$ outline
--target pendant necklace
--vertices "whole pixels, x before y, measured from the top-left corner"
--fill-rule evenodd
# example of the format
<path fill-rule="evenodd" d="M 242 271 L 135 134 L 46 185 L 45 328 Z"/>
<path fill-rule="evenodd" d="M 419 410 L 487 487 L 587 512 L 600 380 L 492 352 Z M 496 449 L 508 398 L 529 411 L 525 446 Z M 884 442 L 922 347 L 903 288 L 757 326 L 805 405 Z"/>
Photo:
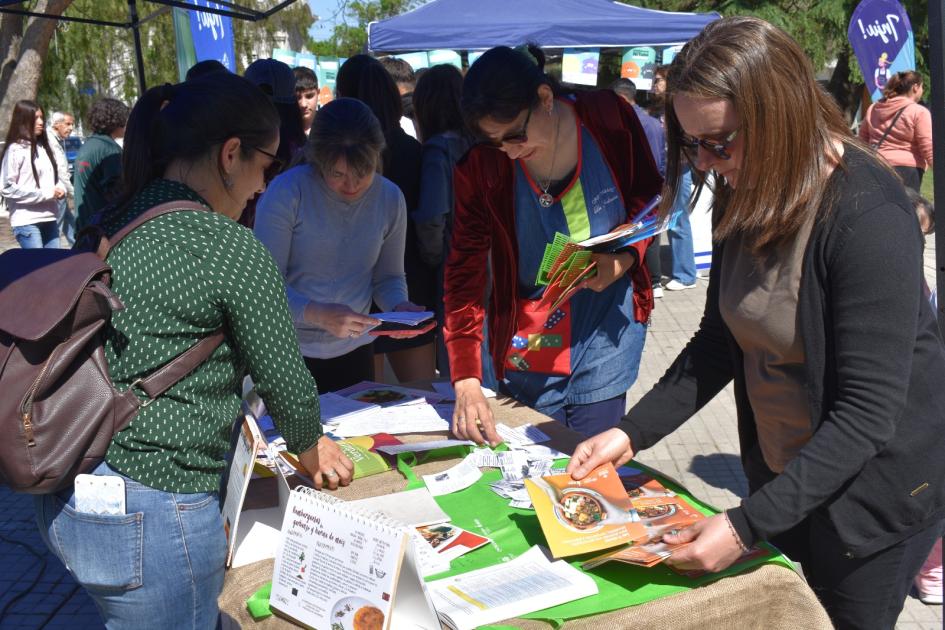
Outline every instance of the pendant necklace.
<path fill-rule="evenodd" d="M 546 183 L 543 187 L 540 181 L 538 183 L 539 187 L 542 191 L 538 199 L 540 205 L 544 208 L 550 208 L 554 203 L 554 198 L 549 192 L 553 177 L 556 154 L 557 150 L 558 132 L 560 125 L 560 119 L 557 115 L 553 103 L 551 112 L 555 112 L 555 127 L 554 142 L 551 165 Z"/>

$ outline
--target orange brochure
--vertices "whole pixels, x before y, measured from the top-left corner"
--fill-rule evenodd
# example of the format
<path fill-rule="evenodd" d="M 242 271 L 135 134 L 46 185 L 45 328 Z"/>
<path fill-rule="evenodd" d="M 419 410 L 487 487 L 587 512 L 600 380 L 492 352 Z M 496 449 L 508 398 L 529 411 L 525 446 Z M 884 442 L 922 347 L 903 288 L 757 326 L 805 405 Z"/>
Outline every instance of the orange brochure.
<path fill-rule="evenodd" d="M 596 469 L 581 481 L 574 481 L 569 474 L 555 475 L 525 479 L 525 485 L 537 514 L 543 532 L 554 557 L 559 558 L 607 549 L 646 537 L 646 532 L 617 473 L 612 464 L 607 464 Z"/>

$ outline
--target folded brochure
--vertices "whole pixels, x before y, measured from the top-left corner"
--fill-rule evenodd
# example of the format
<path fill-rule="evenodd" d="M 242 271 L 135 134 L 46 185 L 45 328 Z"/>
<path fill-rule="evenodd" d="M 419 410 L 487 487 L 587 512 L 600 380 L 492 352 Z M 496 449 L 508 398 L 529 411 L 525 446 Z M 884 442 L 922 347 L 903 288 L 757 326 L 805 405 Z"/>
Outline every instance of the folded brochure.
<path fill-rule="evenodd" d="M 640 521 L 613 465 L 609 463 L 596 469 L 579 481 L 566 474 L 525 479 L 524 483 L 536 512 L 543 533 L 554 557 L 560 558 L 607 549 L 646 538 L 646 528 Z"/>

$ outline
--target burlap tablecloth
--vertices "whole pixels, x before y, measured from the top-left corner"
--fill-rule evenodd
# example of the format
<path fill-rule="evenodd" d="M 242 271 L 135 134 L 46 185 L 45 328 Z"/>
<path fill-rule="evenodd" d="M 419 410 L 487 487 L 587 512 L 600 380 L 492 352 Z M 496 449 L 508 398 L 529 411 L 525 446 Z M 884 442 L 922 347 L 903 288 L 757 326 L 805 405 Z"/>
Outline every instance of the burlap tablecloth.
<path fill-rule="evenodd" d="M 763 565 L 757 568 L 678 594 L 601 615 L 567 621 L 564 630 L 644 628 L 735 630 L 754 629 L 777 630 L 828 629 L 833 628 L 826 613 L 802 578 L 792 570 L 776 565 Z M 225 620 L 224 627 L 266 630 L 273 628 L 293 628 L 293 624 L 274 616 L 256 623 L 246 610 L 245 600 L 272 578 L 273 560 L 268 560 L 228 571 L 219 603 Z M 490 401 L 497 419 L 513 427 L 528 423 L 538 426 L 551 437 L 550 445 L 570 454 L 581 439 L 579 435 L 544 415 L 507 398 Z M 406 481 L 397 470 L 362 479 L 334 493 L 341 499 L 351 500 L 396 492 L 404 489 Z M 455 465 L 458 460 L 437 460 L 413 467 L 418 475 L 435 473 Z M 503 623 L 528 630 L 549 630 L 551 625 L 541 621 L 513 619 Z M 398 436 L 405 442 L 437 439 L 430 434 Z M 265 487 L 260 483 L 254 490 Z"/>

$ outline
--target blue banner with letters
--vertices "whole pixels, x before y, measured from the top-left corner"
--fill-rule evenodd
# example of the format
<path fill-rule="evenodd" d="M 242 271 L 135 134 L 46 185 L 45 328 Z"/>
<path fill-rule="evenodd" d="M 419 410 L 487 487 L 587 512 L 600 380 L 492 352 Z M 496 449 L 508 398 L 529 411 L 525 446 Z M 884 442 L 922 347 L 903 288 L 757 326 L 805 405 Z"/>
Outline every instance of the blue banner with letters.
<path fill-rule="evenodd" d="M 915 69 L 915 47 L 913 33 L 908 15 L 902 5 L 896 0 L 863 0 L 854 11 L 848 29 L 848 38 L 859 62 L 867 88 L 874 102 L 882 98 L 882 91 L 889 79 L 896 73 Z"/>
<path fill-rule="evenodd" d="M 225 6 L 209 0 L 187 0 L 189 4 L 193 4 L 197 9 L 189 11 L 190 17 L 190 26 L 197 62 L 212 59 L 219 61 L 232 72 L 236 72 L 232 19 L 227 17 L 212 13 L 199 11 L 199 8 L 204 7 L 227 10 Z"/>

